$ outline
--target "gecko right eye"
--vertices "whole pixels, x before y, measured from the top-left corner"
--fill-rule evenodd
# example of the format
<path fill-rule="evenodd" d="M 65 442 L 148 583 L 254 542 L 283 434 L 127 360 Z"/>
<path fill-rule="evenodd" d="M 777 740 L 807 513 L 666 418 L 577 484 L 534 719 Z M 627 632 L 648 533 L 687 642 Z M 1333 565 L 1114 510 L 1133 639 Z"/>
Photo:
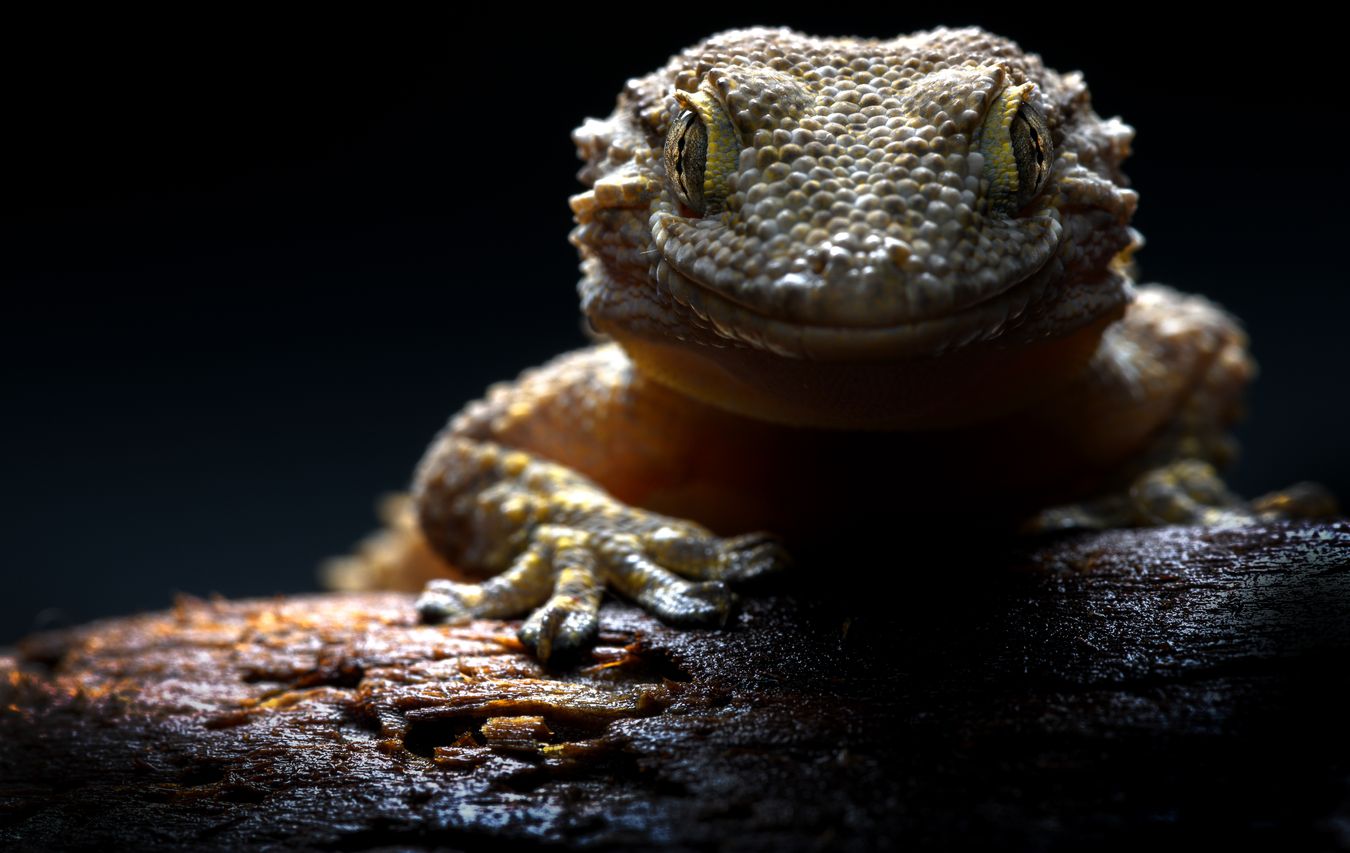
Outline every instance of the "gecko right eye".
<path fill-rule="evenodd" d="M 667 176 L 678 201 L 696 216 L 702 216 L 705 210 L 704 184 L 707 155 L 708 136 L 706 127 L 697 113 L 692 110 L 684 110 L 672 124 L 665 141 L 665 161 Z"/>
<path fill-rule="evenodd" d="M 731 190 L 732 179 L 738 168 L 741 145 L 740 139 L 724 107 L 710 87 L 692 93 L 677 91 L 673 96 L 680 108 L 667 133 L 665 145 L 665 161 L 667 178 L 684 216 L 699 217 L 720 213 Z"/>

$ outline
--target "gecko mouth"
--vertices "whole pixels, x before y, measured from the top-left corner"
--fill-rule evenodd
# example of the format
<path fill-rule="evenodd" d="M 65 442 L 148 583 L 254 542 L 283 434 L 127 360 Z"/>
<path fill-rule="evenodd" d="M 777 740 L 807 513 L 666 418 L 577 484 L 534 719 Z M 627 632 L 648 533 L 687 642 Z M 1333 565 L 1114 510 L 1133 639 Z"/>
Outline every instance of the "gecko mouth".
<path fill-rule="evenodd" d="M 937 258 L 917 239 L 912 246 L 886 237 L 864 238 L 860 251 L 849 253 L 826 242 L 776 259 L 749 247 L 742 254 L 721 249 L 739 239 L 730 227 L 716 220 L 682 218 L 657 194 L 587 192 L 572 198 L 577 225 L 571 239 L 596 268 L 582 292 L 590 313 L 607 316 L 609 330 L 625 326 L 651 334 L 680 325 L 702 329 L 714 339 L 791 358 L 840 362 L 932 357 L 984 341 L 1061 337 L 1111 312 L 1129 299 L 1128 283 L 1112 256 L 1131 252 L 1135 239 L 1115 212 L 1067 205 L 1017 220 L 985 223 L 970 241 L 1004 247 L 993 261 L 976 253 L 961 266 Z M 1090 251 L 1064 249 L 1065 234 L 1073 228 L 1098 234 Z M 683 320 L 657 319 L 672 310 L 687 313 Z M 634 309 L 633 296 L 648 304 L 644 310 Z M 639 252 L 640 232 L 651 241 Z"/>
<path fill-rule="evenodd" d="M 657 286 L 710 325 L 721 336 L 784 356 L 822 360 L 889 357 L 932 356 L 1000 335 L 1046 297 L 1063 275 L 1055 260 L 1062 230 L 1057 219 L 1046 216 L 1038 239 L 1012 263 L 975 270 L 969 275 L 948 275 L 944 280 L 924 271 L 910 275 L 896 264 L 911 249 L 877 242 L 886 255 L 872 258 L 876 263 L 830 266 L 830 248 L 818 252 L 827 258 L 817 269 L 794 270 L 773 278 L 732 273 L 700 263 L 699 256 L 671 232 L 689 223 L 658 213 L 653 216 L 655 242 L 660 256 L 653 271 Z"/>

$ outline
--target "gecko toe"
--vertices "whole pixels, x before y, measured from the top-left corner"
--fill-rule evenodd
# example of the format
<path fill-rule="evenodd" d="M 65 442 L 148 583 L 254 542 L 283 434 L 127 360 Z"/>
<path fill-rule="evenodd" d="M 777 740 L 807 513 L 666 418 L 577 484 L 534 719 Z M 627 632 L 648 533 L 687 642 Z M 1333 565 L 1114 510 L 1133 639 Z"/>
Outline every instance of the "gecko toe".
<path fill-rule="evenodd" d="M 473 616 L 472 610 L 466 603 L 461 590 L 465 585 L 438 579 L 429 581 L 415 603 L 415 607 L 423 622 L 457 624 L 469 621 Z"/>
<path fill-rule="evenodd" d="M 693 581 L 685 580 L 647 556 L 640 541 L 634 536 L 616 536 L 600 543 L 600 557 L 608 581 L 618 591 L 669 624 L 680 627 L 720 625 L 725 623 L 734 602 L 734 595 L 722 580 Z"/>
<path fill-rule="evenodd" d="M 520 629 L 517 637 L 544 662 L 572 657 L 592 646 L 598 633 L 598 612 L 603 589 L 596 575 L 594 554 L 586 547 L 564 547 L 554 555 L 553 562 L 557 574 L 553 594 L 545 604 L 533 612 Z"/>
<path fill-rule="evenodd" d="M 791 561 L 787 550 L 776 537 L 765 533 L 755 533 L 724 540 L 721 577 L 733 582 L 747 581 L 778 572 L 789 566 Z"/>
<path fill-rule="evenodd" d="M 525 622 L 518 633 L 518 639 L 544 663 L 573 659 L 594 644 L 598 631 L 598 618 L 596 610 L 552 601 L 534 612 Z"/>

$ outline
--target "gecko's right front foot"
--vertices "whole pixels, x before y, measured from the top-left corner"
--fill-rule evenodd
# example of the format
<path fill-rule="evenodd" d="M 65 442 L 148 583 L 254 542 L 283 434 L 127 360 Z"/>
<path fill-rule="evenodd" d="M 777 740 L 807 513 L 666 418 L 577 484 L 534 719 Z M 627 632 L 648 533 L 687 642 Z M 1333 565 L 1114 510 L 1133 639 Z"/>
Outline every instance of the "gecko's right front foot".
<path fill-rule="evenodd" d="M 625 505 L 570 469 L 488 443 L 450 438 L 425 463 L 419 477 L 417 497 L 423 531 L 453 561 L 500 571 L 478 585 L 432 580 L 416 604 L 426 622 L 462 622 L 474 618 L 506 618 L 533 611 L 519 631 L 519 639 L 544 661 L 577 653 L 593 643 L 598 630 L 598 608 L 606 585 L 670 624 L 685 627 L 723 625 L 735 599 L 727 583 L 753 578 L 782 568 L 788 557 L 775 538 L 763 533 L 721 538 L 699 525 Z"/>

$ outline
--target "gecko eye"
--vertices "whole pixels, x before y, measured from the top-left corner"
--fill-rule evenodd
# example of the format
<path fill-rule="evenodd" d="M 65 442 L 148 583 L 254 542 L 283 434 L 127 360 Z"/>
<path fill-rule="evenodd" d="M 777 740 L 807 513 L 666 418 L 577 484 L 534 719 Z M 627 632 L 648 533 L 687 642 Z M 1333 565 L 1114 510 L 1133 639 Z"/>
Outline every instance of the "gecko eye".
<path fill-rule="evenodd" d="M 665 142 L 665 161 L 667 176 L 680 203 L 698 217 L 705 213 L 704 183 L 707 160 L 708 135 L 706 126 L 697 113 L 691 110 L 684 110 L 672 123 Z"/>
<path fill-rule="evenodd" d="M 1043 113 L 1036 103 L 1035 84 L 1029 82 L 1004 89 L 997 97 L 978 132 L 976 143 L 985 160 L 985 177 L 988 182 L 986 201 L 987 209 L 997 216 L 1014 217 L 1045 190 L 1055 160 L 1049 128 Z"/>
<path fill-rule="evenodd" d="M 666 135 L 664 157 L 668 181 L 684 216 L 702 217 L 722 212 L 737 170 L 741 145 L 739 137 L 724 107 L 711 89 L 703 88 L 695 92 L 676 91 L 673 96 L 679 109 Z"/>
<path fill-rule="evenodd" d="M 1017 170 L 1017 184 L 1016 205 L 1019 209 L 1042 191 L 1047 181 L 1053 159 L 1053 151 L 1049 131 L 1044 118 L 1032 105 L 1024 102 L 1018 110 L 1009 127 L 1009 131 Z"/>

